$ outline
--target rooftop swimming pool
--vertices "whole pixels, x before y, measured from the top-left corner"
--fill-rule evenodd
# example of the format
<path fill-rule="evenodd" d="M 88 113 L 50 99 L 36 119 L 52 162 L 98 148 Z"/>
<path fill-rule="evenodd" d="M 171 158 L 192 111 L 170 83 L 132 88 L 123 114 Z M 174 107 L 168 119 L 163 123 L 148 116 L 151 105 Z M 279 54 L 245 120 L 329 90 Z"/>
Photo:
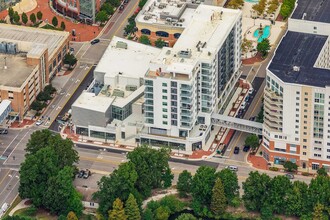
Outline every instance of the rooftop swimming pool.
<path fill-rule="evenodd" d="M 264 39 L 269 37 L 270 35 L 270 26 L 268 25 L 264 27 L 263 30 L 262 35 L 259 34 L 259 30 L 260 31 L 258 27 L 257 31 L 256 29 L 253 35 L 256 38 L 258 38 L 258 42 L 260 42 Z"/>

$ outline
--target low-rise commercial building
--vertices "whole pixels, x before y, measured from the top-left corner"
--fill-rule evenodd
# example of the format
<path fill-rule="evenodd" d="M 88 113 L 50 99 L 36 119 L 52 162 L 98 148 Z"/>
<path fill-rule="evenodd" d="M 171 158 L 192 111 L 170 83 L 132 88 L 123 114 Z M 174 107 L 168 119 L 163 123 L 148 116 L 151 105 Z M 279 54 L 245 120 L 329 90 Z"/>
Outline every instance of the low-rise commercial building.
<path fill-rule="evenodd" d="M 321 167 L 330 168 L 330 55 L 330 17 L 329 13 L 330 7 L 330 1 L 323 1 L 317 2 L 305 0 L 299 0 L 296 8 L 292 16 L 289 20 L 287 32 L 276 50 L 275 54 L 267 69 L 266 87 L 264 93 L 264 110 L 263 155 L 266 160 L 275 165 L 279 165 L 289 160 L 296 163 L 302 171 L 315 171 Z"/>
<path fill-rule="evenodd" d="M 21 118 L 28 109 L 39 93 L 50 81 L 62 67 L 63 63 L 62 61 L 69 48 L 69 40 L 68 42 L 69 33 L 57 31 L 10 25 L 4 24 L 0 24 L 0 100 L 7 99 L 11 100 L 11 107 Z"/>

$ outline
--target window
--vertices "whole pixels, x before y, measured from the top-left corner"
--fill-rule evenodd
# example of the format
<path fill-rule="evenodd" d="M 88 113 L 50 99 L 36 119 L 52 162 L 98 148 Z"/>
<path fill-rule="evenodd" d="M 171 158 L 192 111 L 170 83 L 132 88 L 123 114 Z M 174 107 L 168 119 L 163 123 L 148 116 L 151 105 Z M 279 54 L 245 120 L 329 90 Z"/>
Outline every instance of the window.
<path fill-rule="evenodd" d="M 166 115 L 161 116 L 166 119 L 169 117 Z"/>
<path fill-rule="evenodd" d="M 304 104 L 305 107 L 308 107 L 308 104 Z"/>
<path fill-rule="evenodd" d="M 296 123 L 299 123 L 299 120 L 295 120 Z"/>
<path fill-rule="evenodd" d="M 300 100 L 300 98 L 298 97 L 296 97 L 296 100 Z"/>
<path fill-rule="evenodd" d="M 308 98 L 304 98 L 304 101 L 308 101 Z"/>
<path fill-rule="evenodd" d="M 163 106 L 167 106 L 169 104 L 166 102 L 162 102 Z"/>
<path fill-rule="evenodd" d="M 303 142 L 307 142 L 307 139 L 303 139 Z"/>
<path fill-rule="evenodd" d="M 167 99 L 167 96 L 162 96 L 163 99 Z"/>
<path fill-rule="evenodd" d="M 308 93 L 306 92 L 303 94 L 308 95 Z"/>
<path fill-rule="evenodd" d="M 166 87 L 167 85 L 167 83 L 162 83 L 162 86 Z"/>
<path fill-rule="evenodd" d="M 305 145 L 303 145 L 303 149 L 307 149 L 307 146 Z"/>
<path fill-rule="evenodd" d="M 319 164 L 317 164 L 313 163 L 312 166 L 312 170 L 318 170 L 319 168 Z"/>
<path fill-rule="evenodd" d="M 297 126 L 296 124 L 295 128 L 299 128 L 298 124 Z"/>
<path fill-rule="evenodd" d="M 162 109 L 163 112 L 167 112 L 168 110 L 165 108 Z"/>
<path fill-rule="evenodd" d="M 307 135 L 307 132 L 303 132 L 304 135 Z"/>
<path fill-rule="evenodd" d="M 298 134 L 300 132 L 296 131 L 295 130 L 295 134 Z"/>
<path fill-rule="evenodd" d="M 167 93 L 167 89 L 163 89 L 162 91 L 163 93 Z"/>
<path fill-rule="evenodd" d="M 299 117 L 299 114 L 296 114 L 296 117 Z"/>
<path fill-rule="evenodd" d="M 304 152 L 303 151 L 303 155 L 306 155 L 308 153 Z"/>
<path fill-rule="evenodd" d="M 298 91 L 296 91 L 296 94 L 299 95 L 301 93 Z"/>
<path fill-rule="evenodd" d="M 296 106 L 299 106 L 299 103 L 296 103 Z"/>
<path fill-rule="evenodd" d="M 296 108 L 296 111 L 299 112 L 299 110 L 300 109 Z"/>
<path fill-rule="evenodd" d="M 169 123 L 167 121 L 163 121 L 163 125 L 167 125 Z"/>
<path fill-rule="evenodd" d="M 304 109 L 304 112 L 307 112 L 307 109 Z"/>

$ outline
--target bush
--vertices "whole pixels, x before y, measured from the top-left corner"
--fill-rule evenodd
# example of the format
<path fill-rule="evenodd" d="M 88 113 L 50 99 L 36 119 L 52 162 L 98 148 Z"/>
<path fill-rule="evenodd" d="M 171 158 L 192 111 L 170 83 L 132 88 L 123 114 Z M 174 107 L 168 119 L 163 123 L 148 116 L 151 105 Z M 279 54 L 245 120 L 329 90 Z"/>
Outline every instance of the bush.
<path fill-rule="evenodd" d="M 274 171 L 278 171 L 280 169 L 276 167 L 269 167 L 269 170 Z"/>
<path fill-rule="evenodd" d="M 231 200 L 229 205 L 233 207 L 238 208 L 241 204 L 241 199 L 238 197 L 236 197 Z"/>
<path fill-rule="evenodd" d="M 175 197 L 177 196 L 172 195 L 166 196 L 159 201 L 160 205 L 166 207 L 168 207 L 171 214 L 182 211 L 184 209 L 185 205 L 184 203 L 179 200 L 179 199 Z"/>
<path fill-rule="evenodd" d="M 311 174 L 307 172 L 302 172 L 302 175 L 305 176 L 310 176 Z"/>

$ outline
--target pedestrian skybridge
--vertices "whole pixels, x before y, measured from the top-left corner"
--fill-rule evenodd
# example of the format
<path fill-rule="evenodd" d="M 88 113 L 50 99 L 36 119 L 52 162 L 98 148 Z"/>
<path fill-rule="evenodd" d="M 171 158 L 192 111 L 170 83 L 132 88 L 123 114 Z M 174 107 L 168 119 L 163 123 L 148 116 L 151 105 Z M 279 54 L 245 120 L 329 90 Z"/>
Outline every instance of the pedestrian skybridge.
<path fill-rule="evenodd" d="M 224 127 L 249 133 L 257 134 L 258 135 L 262 135 L 262 127 L 263 129 L 262 123 L 252 121 L 244 119 L 237 118 L 218 114 L 213 113 L 211 117 L 211 123 L 212 125 Z"/>

